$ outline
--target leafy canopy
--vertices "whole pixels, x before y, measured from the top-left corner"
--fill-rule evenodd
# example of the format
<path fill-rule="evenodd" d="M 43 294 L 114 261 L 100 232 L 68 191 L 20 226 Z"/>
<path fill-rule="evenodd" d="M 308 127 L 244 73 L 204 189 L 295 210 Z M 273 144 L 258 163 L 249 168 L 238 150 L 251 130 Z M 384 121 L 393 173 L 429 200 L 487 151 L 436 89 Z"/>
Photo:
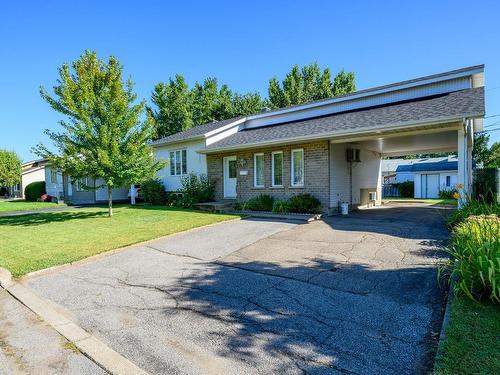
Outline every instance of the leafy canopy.
<path fill-rule="evenodd" d="M 151 137 L 152 129 L 150 122 L 141 121 L 145 106 L 144 102 L 136 103 L 136 96 L 133 91 L 133 84 L 131 79 L 124 81 L 122 77 L 122 66 L 116 58 L 112 56 L 106 62 L 97 58 L 96 53 L 86 51 L 81 57 L 70 65 L 66 64 L 59 68 L 59 77 L 52 97 L 42 86 L 40 92 L 42 97 L 56 111 L 66 116 L 66 120 L 59 121 L 64 131 L 56 132 L 45 130 L 58 152 L 53 152 L 41 143 L 33 150 L 39 155 L 48 159 L 50 163 L 76 179 L 87 177 L 102 179 L 111 196 L 111 188 L 133 184 L 152 177 L 163 164 L 155 159 L 151 148 L 147 143 Z"/>
<path fill-rule="evenodd" d="M 21 160 L 15 152 L 6 150 L 4 149 L 0 149 L 0 187 L 10 187 L 20 182 L 21 180 Z"/>

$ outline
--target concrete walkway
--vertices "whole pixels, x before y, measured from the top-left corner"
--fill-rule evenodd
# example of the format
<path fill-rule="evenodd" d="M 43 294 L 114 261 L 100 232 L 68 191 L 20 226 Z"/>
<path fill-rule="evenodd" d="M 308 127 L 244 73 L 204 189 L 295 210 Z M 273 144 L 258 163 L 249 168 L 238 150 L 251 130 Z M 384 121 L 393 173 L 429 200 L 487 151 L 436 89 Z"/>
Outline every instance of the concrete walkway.
<path fill-rule="evenodd" d="M 98 336 L 111 347 L 150 373 L 203 374 L 311 373 L 402 374 L 426 373 L 432 366 L 435 337 L 441 322 L 441 292 L 437 285 L 436 266 L 442 255 L 439 250 L 449 237 L 442 220 L 448 212 L 426 205 L 396 205 L 302 225 L 261 220 L 244 220 L 225 223 L 170 237 L 140 246 L 84 264 L 24 281 L 38 294 L 59 304 L 69 311 L 80 326 Z"/>

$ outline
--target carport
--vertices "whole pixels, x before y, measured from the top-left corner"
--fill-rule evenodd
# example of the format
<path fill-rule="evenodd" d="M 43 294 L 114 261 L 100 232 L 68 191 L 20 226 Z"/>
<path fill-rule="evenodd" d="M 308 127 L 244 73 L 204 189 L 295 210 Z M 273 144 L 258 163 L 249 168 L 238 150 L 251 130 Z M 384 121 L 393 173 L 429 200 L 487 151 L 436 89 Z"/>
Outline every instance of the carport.
<path fill-rule="evenodd" d="M 336 207 L 339 201 L 346 201 L 355 206 L 363 206 L 380 203 L 381 197 L 381 175 L 380 162 L 382 158 L 390 156 L 402 156 L 416 154 L 447 152 L 455 152 L 458 156 L 458 172 L 457 185 L 461 194 L 460 205 L 464 202 L 470 191 L 472 180 L 472 153 L 474 133 L 484 130 L 482 118 L 464 118 L 460 121 L 441 122 L 425 124 L 415 124 L 404 129 L 388 132 L 379 131 L 374 134 L 335 138 L 330 141 L 331 183 L 331 206 Z M 359 156 L 358 160 L 348 161 L 344 156 L 347 150 L 359 150 Z M 377 194 L 377 201 L 371 202 L 367 194 L 374 190 Z M 342 179 L 341 175 L 346 168 L 348 172 L 349 180 Z"/>

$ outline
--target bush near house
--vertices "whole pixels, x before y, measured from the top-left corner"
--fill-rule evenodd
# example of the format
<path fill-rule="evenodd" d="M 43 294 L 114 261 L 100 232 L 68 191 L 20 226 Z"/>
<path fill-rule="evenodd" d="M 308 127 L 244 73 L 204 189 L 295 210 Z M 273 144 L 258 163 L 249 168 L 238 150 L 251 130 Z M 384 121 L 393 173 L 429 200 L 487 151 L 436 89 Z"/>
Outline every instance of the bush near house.
<path fill-rule="evenodd" d="M 293 196 L 287 200 L 276 200 L 271 196 L 266 194 L 262 194 L 245 202 L 237 202 L 234 207 L 237 210 L 264 211 L 278 213 L 320 213 L 321 204 L 319 200 L 310 194 L 305 193 Z"/>
<path fill-rule="evenodd" d="M 405 198 L 413 198 L 414 196 L 414 182 L 412 181 L 407 181 L 399 183 L 393 185 L 398 189 L 400 193 L 400 197 Z"/>
<path fill-rule="evenodd" d="M 46 194 L 46 186 L 44 181 L 36 181 L 38 182 L 33 182 L 29 184 L 25 187 L 24 193 L 26 202 L 27 201 L 36 201 L 42 197 L 42 195 Z"/>
<path fill-rule="evenodd" d="M 469 216 L 486 215 L 495 215 L 500 216 L 500 204 L 496 203 L 487 203 L 482 201 L 474 200 L 469 200 L 465 205 L 451 214 L 448 218 L 448 223 L 449 227 L 453 229 L 455 227 L 459 224 L 465 221 Z"/>
<path fill-rule="evenodd" d="M 151 204 L 160 205 L 165 204 L 167 198 L 167 194 L 164 187 L 163 183 L 158 179 L 151 179 L 146 181 L 141 184 L 141 192 L 144 202 Z"/>
<path fill-rule="evenodd" d="M 439 198 L 442 199 L 455 199 L 456 193 L 458 193 L 457 190 L 453 189 L 448 189 L 450 190 L 441 190 L 439 193 Z"/>

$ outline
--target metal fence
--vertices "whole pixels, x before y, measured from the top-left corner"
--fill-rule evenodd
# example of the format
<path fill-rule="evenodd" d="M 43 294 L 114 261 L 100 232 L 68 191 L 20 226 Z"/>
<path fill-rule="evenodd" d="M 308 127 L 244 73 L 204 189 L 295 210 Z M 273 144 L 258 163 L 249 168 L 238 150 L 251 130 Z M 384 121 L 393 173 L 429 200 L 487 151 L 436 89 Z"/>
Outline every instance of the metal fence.
<path fill-rule="evenodd" d="M 394 198 L 399 197 L 401 196 L 399 188 L 391 184 L 383 184 L 382 187 L 382 198 Z"/>

